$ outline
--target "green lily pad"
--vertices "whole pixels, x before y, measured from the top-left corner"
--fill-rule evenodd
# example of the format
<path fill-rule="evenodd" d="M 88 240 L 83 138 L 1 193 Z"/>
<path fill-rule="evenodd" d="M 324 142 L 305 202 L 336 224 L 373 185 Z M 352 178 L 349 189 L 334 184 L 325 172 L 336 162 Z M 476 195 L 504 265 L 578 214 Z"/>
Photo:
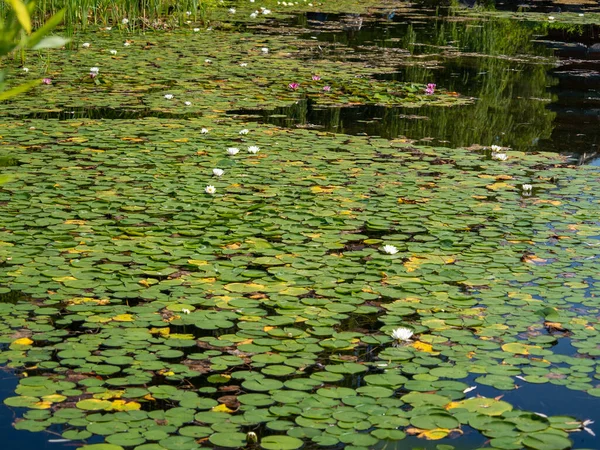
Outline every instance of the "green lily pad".
<path fill-rule="evenodd" d="M 284 436 L 277 435 L 273 436 L 268 436 L 261 439 L 260 444 L 261 448 L 267 449 L 278 450 L 294 450 L 302 447 L 304 444 L 302 440 L 294 437 L 288 436 Z"/>

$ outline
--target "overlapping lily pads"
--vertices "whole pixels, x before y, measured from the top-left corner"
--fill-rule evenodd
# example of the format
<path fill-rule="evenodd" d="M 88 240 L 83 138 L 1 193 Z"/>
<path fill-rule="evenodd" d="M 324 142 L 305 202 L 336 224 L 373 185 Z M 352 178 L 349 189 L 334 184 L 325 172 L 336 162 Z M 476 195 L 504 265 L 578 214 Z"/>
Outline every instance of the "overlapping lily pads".
<path fill-rule="evenodd" d="M 560 385 L 597 396 L 598 306 L 593 294 L 597 253 L 598 170 L 568 166 L 560 156 L 507 151 L 507 161 L 495 160 L 488 151 L 410 145 L 402 141 L 237 123 L 223 112 L 234 104 L 257 107 L 267 86 L 269 103 L 292 102 L 302 94 L 321 102 L 368 102 L 374 90 L 382 101 L 445 103 L 452 95 L 427 96 L 414 86 L 376 83 L 368 68 L 314 61 L 322 80 L 314 80 L 302 60 L 290 58 L 292 41 L 263 39 L 270 53 L 262 52 L 255 36 L 215 32 L 211 34 L 153 34 L 117 53 L 78 51 L 66 56 L 55 86 L 39 91 L 40 97 L 1 107 L 6 111 L 64 110 L 65 106 L 147 108 L 153 113 L 139 120 L 90 118 L 49 121 L 32 117 L 3 121 L 2 144 L 19 162 L 4 170 L 15 178 L 0 189 L 0 277 L 4 291 L 0 309 L 0 361 L 24 376 L 6 405 L 26 410 L 18 428 L 37 432 L 60 424 L 65 439 L 80 440 L 102 435 L 106 443 L 86 445 L 90 449 L 165 449 L 244 446 L 250 430 L 260 430 L 259 447 L 299 449 L 302 445 L 371 447 L 383 440 L 402 440 L 407 434 L 433 440 L 459 435 L 467 425 L 487 437 L 494 448 L 562 449 L 572 446 L 567 433 L 585 429 L 584 417 L 548 417 L 515 409 L 508 401 L 473 395 L 470 383 L 509 391 L 525 383 Z M 107 85 L 76 85 L 78 66 L 88 66 L 93 58 L 104 58 Z M 194 53 L 209 40 L 229 49 L 217 55 Z M 562 338 L 571 341 L 577 356 L 556 353 L 553 345 Z M 402 342 L 390 336 L 398 327 L 408 327 L 413 335 Z M 242 72 L 240 55 L 258 68 L 253 72 Z M 191 98 L 192 113 L 182 119 L 183 101 Z M 320 87 L 327 80 L 337 90 L 331 98 Z M 301 78 L 308 87 L 288 88 Z M 68 106 L 61 98 L 78 91 Z M 250 145 L 261 148 L 259 153 L 245 152 Z M 106 35 L 102 45 L 117 43 Z"/>
<path fill-rule="evenodd" d="M 561 336 L 583 343 L 593 336 L 593 303 L 586 293 L 593 281 L 585 273 L 595 257 L 586 222 L 595 216 L 594 197 L 575 199 L 572 194 L 584 185 L 587 193 L 596 182 L 595 171 L 566 166 L 555 155 L 529 155 L 511 152 L 508 162 L 491 161 L 485 153 L 411 146 L 398 142 L 256 126 L 240 136 L 240 126 L 227 120 L 216 125 L 203 118 L 168 122 L 147 118 L 139 123 L 94 121 L 35 122 L 35 149 L 21 154 L 16 181 L 4 186 L 3 283 L 27 296 L 15 303 L 3 303 L 3 339 L 11 347 L 0 355 L 9 366 L 29 373 L 7 404 L 62 413 L 71 404 L 84 413 L 62 419 L 118 445 L 142 445 L 156 435 L 164 449 L 175 444 L 177 429 L 226 445 L 242 438 L 244 427 L 270 422 L 269 430 L 329 446 L 333 441 L 368 447 L 379 439 L 399 439 L 408 432 L 433 440 L 467 424 L 485 433 L 497 427 L 475 417 L 492 416 L 511 430 L 511 439 L 532 446 L 564 441 L 563 423 L 581 424 L 575 418 L 537 423 L 536 441 L 526 436 L 533 423 L 512 421 L 512 405 L 491 399 L 465 399 L 469 373 L 480 383 L 507 390 L 526 382 L 558 383 L 594 393 L 592 347 L 580 347 L 582 359 L 552 354 L 552 344 Z M 412 342 L 395 347 L 389 334 L 394 327 L 409 325 L 416 332 Z M 232 144 L 261 146 L 261 156 L 225 156 L 225 149 Z M 19 141 L 23 126 L 17 123 L 5 129 L 5 142 Z M 538 187 L 534 198 L 521 195 L 519 185 L 531 181 Z M 161 384 L 159 380 L 192 381 L 200 390 Z M 587 303 L 590 312 L 574 316 L 571 304 Z M 44 429 L 45 417 L 28 419 L 31 429 Z M 401 250 L 391 257 L 380 250 L 385 242 Z M 63 157 L 56 158 L 55 137 L 65 142 Z M 227 175 L 214 180 L 211 167 L 226 167 Z M 208 182 L 218 187 L 214 196 L 202 192 Z M 103 141 L 114 141 L 113 148 L 93 148 Z M 157 401 L 168 401 L 170 408 L 155 410 Z M 156 129 L 137 143 L 129 138 Z M 123 417 L 137 417 L 123 429 Z M 90 334 L 77 334 L 74 327 L 88 329 Z M 265 438 L 264 448 L 280 441 Z"/>

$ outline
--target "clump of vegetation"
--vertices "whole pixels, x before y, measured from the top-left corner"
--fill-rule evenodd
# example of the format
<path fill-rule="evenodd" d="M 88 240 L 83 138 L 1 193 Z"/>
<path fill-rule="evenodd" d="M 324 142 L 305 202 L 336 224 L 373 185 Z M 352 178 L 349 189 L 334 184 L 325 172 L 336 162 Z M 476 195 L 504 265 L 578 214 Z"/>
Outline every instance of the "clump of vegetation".
<path fill-rule="evenodd" d="M 68 41 L 60 37 L 47 35 L 62 21 L 65 12 L 63 8 L 55 13 L 34 32 L 33 28 L 31 14 L 35 6 L 35 2 L 23 3 L 19 0 L 5 0 L 12 7 L 7 10 L 4 18 L 0 20 L 0 59 L 12 54 L 21 59 L 22 64 L 25 59 L 25 49 L 32 49 L 36 50 L 63 46 Z M 7 72 L 3 69 L 0 73 L 0 100 L 5 100 L 27 91 L 40 82 L 35 80 L 13 87 L 9 90 L 4 91 Z"/>
<path fill-rule="evenodd" d="M 64 19 L 66 28 L 70 33 L 77 29 L 85 29 L 90 25 L 103 26 L 121 26 L 131 29 L 150 27 L 161 28 L 182 23 L 189 20 L 201 23 L 206 23 L 213 8 L 217 7 L 217 0 L 185 0 L 181 1 L 171 0 L 42 0 L 32 9 L 33 2 L 27 2 L 31 11 L 33 23 L 42 24 L 48 17 L 64 9 L 65 13 Z M 9 13 L 7 9 L 0 8 L 0 16 L 5 16 Z"/>

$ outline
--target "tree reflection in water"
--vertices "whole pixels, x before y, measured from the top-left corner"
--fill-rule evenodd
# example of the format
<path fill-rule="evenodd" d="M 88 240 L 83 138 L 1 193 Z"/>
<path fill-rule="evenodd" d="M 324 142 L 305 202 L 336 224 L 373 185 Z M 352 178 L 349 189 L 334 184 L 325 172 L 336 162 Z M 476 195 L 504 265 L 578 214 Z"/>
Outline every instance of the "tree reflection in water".
<path fill-rule="evenodd" d="M 362 23 L 360 29 L 355 28 L 317 34 L 319 40 L 340 42 L 355 49 L 365 45 L 391 46 L 408 50 L 411 55 L 401 61 L 395 73 L 382 75 L 377 78 L 422 83 L 435 83 L 441 88 L 477 98 L 473 105 L 454 107 L 391 108 L 374 105 L 314 109 L 309 100 L 299 102 L 290 107 L 259 113 L 260 119 L 282 126 L 296 125 L 305 126 L 318 125 L 329 131 L 345 133 L 377 135 L 386 138 L 406 137 L 410 139 L 433 138 L 440 142 L 454 146 L 485 145 L 497 144 L 523 151 L 540 150 L 539 142 L 551 138 L 555 113 L 546 108 L 551 99 L 548 88 L 557 82 L 548 72 L 554 61 L 552 50 L 533 42 L 536 35 L 544 34 L 543 24 L 505 19 L 466 21 L 453 16 L 433 18 L 422 24 L 396 23 L 386 27 L 379 23 Z M 344 58 L 344 54 L 336 53 L 333 58 Z M 402 21 L 401 15 L 393 20 Z"/>

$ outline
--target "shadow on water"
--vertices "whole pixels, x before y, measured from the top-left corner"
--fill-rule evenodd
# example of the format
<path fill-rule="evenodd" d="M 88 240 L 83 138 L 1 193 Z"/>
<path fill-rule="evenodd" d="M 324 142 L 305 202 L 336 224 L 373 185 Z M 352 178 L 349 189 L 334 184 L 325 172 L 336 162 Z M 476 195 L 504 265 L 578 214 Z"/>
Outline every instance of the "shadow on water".
<path fill-rule="evenodd" d="M 63 110 L 58 110 L 26 113 L 22 114 L 15 113 L 8 115 L 22 119 L 63 120 L 76 119 L 108 119 L 135 120 L 150 117 L 158 118 L 181 119 L 201 116 L 201 113 L 197 111 L 188 113 L 174 113 L 161 111 L 148 108 L 130 109 L 122 109 L 107 107 L 79 107 L 77 108 L 67 107 Z"/>

